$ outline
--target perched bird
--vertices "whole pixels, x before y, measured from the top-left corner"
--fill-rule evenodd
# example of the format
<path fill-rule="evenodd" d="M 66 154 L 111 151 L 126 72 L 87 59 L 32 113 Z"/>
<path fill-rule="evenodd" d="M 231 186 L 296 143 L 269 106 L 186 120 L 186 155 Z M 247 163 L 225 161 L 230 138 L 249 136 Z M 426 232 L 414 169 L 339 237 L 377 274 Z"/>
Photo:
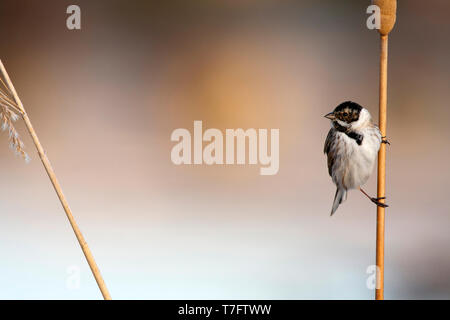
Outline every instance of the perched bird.
<path fill-rule="evenodd" d="M 372 198 L 360 187 L 367 182 L 372 172 L 381 143 L 389 143 L 381 134 L 379 128 L 373 124 L 369 111 L 355 102 L 347 101 L 337 106 L 334 111 L 324 116 L 331 120 L 331 128 L 328 134 L 325 142 L 324 151 L 327 155 L 328 161 L 328 170 L 333 182 L 337 187 L 331 214 L 333 215 L 341 203 L 346 200 L 348 190 L 357 188 L 378 206 L 387 207 L 387 205 L 380 202 L 381 198 Z"/>

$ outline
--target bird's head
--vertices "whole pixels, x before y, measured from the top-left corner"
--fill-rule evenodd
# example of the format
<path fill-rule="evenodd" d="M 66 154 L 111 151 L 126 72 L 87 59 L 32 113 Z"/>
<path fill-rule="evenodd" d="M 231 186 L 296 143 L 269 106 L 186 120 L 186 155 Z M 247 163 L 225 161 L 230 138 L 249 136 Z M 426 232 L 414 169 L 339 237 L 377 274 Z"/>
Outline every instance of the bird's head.
<path fill-rule="evenodd" d="M 367 110 L 358 104 L 350 101 L 347 101 L 342 103 L 335 108 L 333 112 L 328 113 L 324 118 L 330 119 L 332 122 L 337 124 L 342 127 L 349 128 L 359 123 L 366 118 L 366 113 L 368 114 Z M 370 115 L 367 116 L 370 118 Z"/>

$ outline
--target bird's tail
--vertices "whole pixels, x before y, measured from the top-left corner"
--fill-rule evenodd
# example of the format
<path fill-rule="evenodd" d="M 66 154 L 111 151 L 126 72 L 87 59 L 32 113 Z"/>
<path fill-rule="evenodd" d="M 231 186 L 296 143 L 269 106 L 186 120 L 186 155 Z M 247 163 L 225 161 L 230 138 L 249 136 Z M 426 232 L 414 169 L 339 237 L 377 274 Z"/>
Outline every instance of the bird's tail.
<path fill-rule="evenodd" d="M 331 214 L 331 216 L 335 213 L 341 203 L 346 200 L 347 192 L 344 188 L 337 188 L 333 204 Z"/>

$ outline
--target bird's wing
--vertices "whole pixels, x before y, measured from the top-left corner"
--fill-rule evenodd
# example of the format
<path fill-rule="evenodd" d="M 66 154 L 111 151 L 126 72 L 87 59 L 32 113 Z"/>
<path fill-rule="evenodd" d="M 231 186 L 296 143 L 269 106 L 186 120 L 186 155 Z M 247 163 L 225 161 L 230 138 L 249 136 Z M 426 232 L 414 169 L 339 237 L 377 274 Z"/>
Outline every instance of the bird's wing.
<path fill-rule="evenodd" d="M 332 176 L 332 169 L 335 159 L 336 155 L 335 153 L 335 149 L 333 145 L 336 141 L 336 137 L 337 131 L 333 128 L 332 127 L 328 133 L 326 140 L 325 139 L 324 151 L 327 155 L 328 163 L 328 171 L 330 176 Z"/>

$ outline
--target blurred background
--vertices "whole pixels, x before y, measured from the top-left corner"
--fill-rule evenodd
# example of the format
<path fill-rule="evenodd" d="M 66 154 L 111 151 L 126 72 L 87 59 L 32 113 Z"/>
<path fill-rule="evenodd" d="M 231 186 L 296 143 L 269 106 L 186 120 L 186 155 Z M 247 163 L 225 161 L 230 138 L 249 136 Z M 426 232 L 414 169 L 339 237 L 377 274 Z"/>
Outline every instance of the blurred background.
<path fill-rule="evenodd" d="M 291 0 L 189 1 L 45 1 L 1 0 L 0 5 L 0 54 L 61 182 L 76 217 L 114 299 L 372 299 L 375 293 L 366 286 L 368 266 L 375 264 L 376 208 L 361 193 L 354 190 L 332 219 L 329 215 L 335 190 L 328 173 L 322 147 L 330 125 L 323 116 L 344 100 L 353 100 L 367 107 L 377 120 L 379 35 L 366 27 L 368 1 L 307 1 Z M 450 173 L 448 169 L 450 126 L 450 38 L 449 1 L 399 1 L 396 27 L 390 37 L 388 119 L 387 197 L 385 298 L 390 299 L 450 299 L 450 206 L 448 200 Z M 0 134 L 0 297 L 4 299 L 98 299 L 102 297 L 24 126 L 17 124 L 32 160 L 28 165 L 8 148 L 7 133 Z M 172 130 L 179 128 L 193 129 L 193 120 L 202 120 L 204 128 L 280 128 L 280 170 L 276 176 L 259 176 L 259 166 L 175 166 L 170 159 Z M 72 4 L 81 6 L 82 30 L 70 32 L 66 27 L 66 7 Z M 365 187 L 370 194 L 376 194 L 375 174 Z M 80 273 L 79 287 L 72 281 Z"/>

